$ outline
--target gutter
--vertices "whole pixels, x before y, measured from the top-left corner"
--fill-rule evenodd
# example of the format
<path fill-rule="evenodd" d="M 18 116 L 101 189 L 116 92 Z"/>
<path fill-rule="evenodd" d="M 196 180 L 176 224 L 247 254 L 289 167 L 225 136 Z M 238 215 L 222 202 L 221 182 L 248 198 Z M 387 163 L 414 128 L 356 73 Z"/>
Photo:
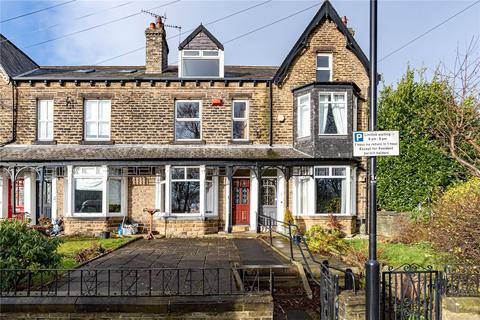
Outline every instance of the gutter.
<path fill-rule="evenodd" d="M 273 145 L 273 81 L 270 80 L 268 83 L 269 83 L 269 146 L 272 147 Z"/>
<path fill-rule="evenodd" d="M 11 135 L 12 135 L 11 139 L 7 141 L 0 144 L 0 147 L 2 147 L 8 144 L 10 144 L 16 141 L 16 116 L 15 97 L 15 85 L 13 81 L 11 81 L 12 87 L 12 112 L 11 127 L 12 131 Z"/>

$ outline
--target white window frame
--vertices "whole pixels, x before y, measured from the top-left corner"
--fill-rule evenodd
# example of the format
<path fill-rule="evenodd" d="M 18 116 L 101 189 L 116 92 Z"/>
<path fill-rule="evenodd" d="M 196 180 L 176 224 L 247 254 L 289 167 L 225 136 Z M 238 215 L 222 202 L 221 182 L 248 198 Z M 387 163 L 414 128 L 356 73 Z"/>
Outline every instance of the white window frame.
<path fill-rule="evenodd" d="M 317 54 L 316 58 L 319 57 L 328 57 L 328 63 L 329 63 L 328 67 L 319 67 L 317 64 L 317 60 L 315 61 L 316 65 L 316 70 L 321 71 L 328 71 L 330 72 L 329 77 L 329 81 L 332 81 L 333 77 L 333 67 L 332 62 L 333 58 L 332 54 L 327 54 L 323 53 L 321 54 Z M 317 77 L 315 73 L 315 78 L 317 82 Z"/>
<path fill-rule="evenodd" d="M 176 100 L 174 105 L 175 111 L 174 127 L 174 131 L 175 141 L 201 141 L 202 139 L 203 130 L 202 113 L 202 100 Z M 197 139 L 183 139 L 177 138 L 176 131 L 176 129 L 177 121 L 182 122 L 194 122 L 198 121 L 200 124 L 200 137 Z M 197 102 L 199 105 L 199 117 L 197 118 L 184 118 L 178 119 L 177 116 L 177 103 L 186 103 L 184 102 L 188 103 Z"/>
<path fill-rule="evenodd" d="M 170 211 L 171 215 L 178 216 L 200 216 L 204 215 L 205 201 L 204 191 L 201 190 L 205 190 L 205 175 L 204 177 L 205 170 L 203 165 L 203 171 L 201 166 L 183 166 L 171 166 L 170 170 L 170 177 L 169 181 L 170 185 L 170 191 L 169 195 L 170 201 L 169 200 L 170 206 Z M 199 213 L 173 213 L 172 210 L 172 198 L 173 200 L 172 191 L 173 190 L 172 186 L 174 182 L 186 182 L 189 181 L 198 181 L 200 189 L 199 196 L 200 203 L 199 204 Z M 199 169 L 199 179 L 187 179 L 187 170 L 190 168 Z M 184 169 L 184 179 L 173 179 L 173 169 Z"/>
<path fill-rule="evenodd" d="M 185 49 L 179 51 L 178 77 L 181 78 L 224 78 L 224 51 L 220 49 L 214 50 L 201 50 Z M 219 71 L 218 76 L 189 76 L 183 75 L 183 58 L 190 59 L 210 59 L 219 60 Z M 219 55 L 205 55 L 206 52 L 212 52 L 217 51 Z M 198 52 L 198 55 L 192 55 L 184 54 L 190 52 Z"/>
<path fill-rule="evenodd" d="M 111 100 L 105 99 L 85 99 L 84 102 L 84 137 L 85 141 L 110 141 L 111 137 L 111 110 L 112 112 L 111 104 Z M 110 117 L 108 121 L 104 120 L 99 120 L 98 117 L 98 108 L 100 104 L 101 103 L 108 103 L 110 108 L 109 113 Z M 87 109 L 87 103 L 90 102 L 96 102 L 97 108 L 97 119 L 95 120 L 87 120 L 86 114 L 87 112 L 86 107 Z M 97 127 L 97 137 L 88 137 L 87 134 L 87 123 L 96 123 Z M 99 135 L 99 127 L 100 123 L 106 123 L 108 122 L 109 131 L 108 133 L 108 137 L 104 138 L 100 138 Z"/>
<path fill-rule="evenodd" d="M 347 92 L 319 92 L 318 97 L 318 125 L 319 135 L 322 136 L 346 136 L 348 133 L 348 109 Z M 344 103 L 343 101 L 344 107 L 343 107 L 345 118 L 345 125 L 344 123 L 345 132 L 343 133 L 322 133 L 321 105 L 326 103 L 320 101 L 320 96 L 323 95 L 330 95 L 330 100 L 332 100 L 326 104 L 335 104 L 334 99 L 334 95 L 343 95 L 344 97 Z M 328 113 L 328 109 L 327 107 L 327 111 Z"/>
<path fill-rule="evenodd" d="M 303 138 L 310 137 L 311 133 L 311 95 L 312 94 L 309 93 L 298 96 L 297 99 L 297 138 Z M 306 113 L 308 116 L 307 120 L 306 118 L 306 123 L 303 123 L 303 121 L 300 115 L 304 115 L 300 111 L 301 106 L 300 102 L 302 98 L 306 97 L 308 98 L 308 102 L 306 108 Z M 305 128 L 305 133 L 309 133 L 308 134 L 302 135 L 303 131 L 301 132 L 300 133 L 301 128 Z"/>
<path fill-rule="evenodd" d="M 309 217 L 328 216 L 332 214 L 335 216 L 352 216 L 356 215 L 356 168 L 354 167 L 342 165 L 333 165 L 329 166 L 314 166 L 314 173 L 313 177 L 296 177 L 295 190 L 294 189 L 295 210 L 295 215 Z M 331 178 L 346 179 L 345 186 L 346 187 L 345 198 L 341 200 L 345 202 L 345 212 L 339 213 L 316 213 L 316 186 L 315 179 L 318 178 Z M 300 180 L 308 180 L 308 213 L 301 212 L 301 199 Z M 333 176 L 332 173 L 334 168 L 341 168 L 345 169 L 345 174 L 341 176 Z M 316 169 L 321 169 L 328 169 L 328 175 L 316 175 Z"/>
<path fill-rule="evenodd" d="M 248 141 L 249 139 L 249 109 L 250 109 L 248 100 L 233 100 L 232 103 L 232 125 L 231 136 L 233 141 Z M 242 122 L 246 123 L 246 129 L 245 127 L 246 133 L 246 138 L 234 138 L 233 134 L 234 132 L 234 123 L 237 122 Z M 245 117 L 241 118 L 242 117 L 235 117 L 235 103 L 238 103 L 237 102 L 246 104 Z"/>
<path fill-rule="evenodd" d="M 54 136 L 54 101 L 49 99 L 43 99 L 37 101 L 37 141 L 52 141 Z M 41 131 L 40 128 L 42 124 L 45 124 L 47 129 L 46 132 L 46 136 L 40 136 Z M 42 114 L 41 109 L 42 104 L 46 104 L 47 109 L 46 116 Z M 51 135 L 48 135 L 48 124 L 51 124 L 52 130 Z M 49 112 L 51 115 L 51 120 L 49 117 Z M 47 111 L 51 108 L 51 112 Z"/>
<path fill-rule="evenodd" d="M 108 166 L 67 166 L 67 176 L 66 181 L 67 189 L 66 196 L 67 206 L 66 215 L 76 217 L 122 217 L 127 215 L 128 203 L 128 177 L 108 177 Z M 81 212 L 75 212 L 75 178 L 94 179 L 102 179 L 102 212 L 89 213 Z M 113 212 L 109 212 L 109 186 L 108 181 L 111 179 L 117 179 L 121 181 L 121 209 L 119 213 Z M 87 169 L 95 169 L 95 173 L 82 172 L 81 171 Z M 80 172 L 75 172 L 78 168 Z"/>
<path fill-rule="evenodd" d="M 155 203 L 157 208 L 159 209 L 163 200 L 165 204 L 165 208 L 164 212 L 160 212 L 155 215 L 157 217 L 166 217 L 170 216 L 181 217 L 218 217 L 218 192 L 219 188 L 218 169 L 219 168 L 213 169 L 216 174 L 212 175 L 211 178 L 207 178 L 207 169 L 205 165 L 197 166 L 175 165 L 176 166 L 169 165 L 165 165 L 165 179 L 163 180 L 157 176 L 156 183 L 156 194 Z M 172 197 L 171 193 L 173 181 L 184 181 L 186 180 L 172 179 L 173 168 L 200 168 L 200 202 L 199 206 L 200 210 L 199 213 L 172 213 Z M 208 180 L 213 182 L 213 203 L 212 212 L 207 212 L 206 209 L 207 198 L 206 189 L 206 181 Z M 165 198 L 162 200 L 161 189 L 161 185 L 165 184 Z"/>

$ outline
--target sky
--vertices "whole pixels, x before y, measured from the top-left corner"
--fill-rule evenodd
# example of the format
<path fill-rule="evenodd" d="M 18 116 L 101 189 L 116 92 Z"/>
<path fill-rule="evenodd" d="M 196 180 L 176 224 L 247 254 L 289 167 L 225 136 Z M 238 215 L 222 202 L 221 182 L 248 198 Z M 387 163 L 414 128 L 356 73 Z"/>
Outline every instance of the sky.
<path fill-rule="evenodd" d="M 202 23 L 225 45 L 225 63 L 232 65 L 280 65 L 290 50 L 323 2 L 322 0 L 312 1 L 285 1 L 281 0 L 243 1 L 205 1 L 167 0 L 155 1 L 111 0 L 64 0 L 58 1 L 0 0 L 0 32 L 18 46 L 40 65 L 145 65 L 145 43 L 144 30 L 154 18 L 140 10 L 148 10 L 167 17 L 166 24 L 181 26 L 180 41 L 193 29 Z M 426 71 L 428 76 L 441 62 L 449 69 L 453 68 L 457 51 L 464 52 L 471 40 L 480 38 L 480 1 L 460 0 L 454 1 L 440 0 L 408 1 L 379 0 L 378 11 L 378 70 L 382 74 L 385 84 L 394 84 L 401 79 L 408 66 Z M 348 17 L 348 26 L 355 30 L 355 38 L 368 57 L 369 39 L 369 1 L 363 0 L 349 1 L 331 0 L 339 15 Z M 166 29 L 170 49 L 169 64 L 176 64 L 178 57 L 179 31 L 175 27 Z M 474 3 L 472 7 L 400 50 L 396 51 L 405 44 Z M 56 7 L 26 16 L 10 20 L 20 15 L 52 6 Z M 228 16 L 243 10 L 240 14 Z M 480 45 L 476 49 L 480 54 Z"/>

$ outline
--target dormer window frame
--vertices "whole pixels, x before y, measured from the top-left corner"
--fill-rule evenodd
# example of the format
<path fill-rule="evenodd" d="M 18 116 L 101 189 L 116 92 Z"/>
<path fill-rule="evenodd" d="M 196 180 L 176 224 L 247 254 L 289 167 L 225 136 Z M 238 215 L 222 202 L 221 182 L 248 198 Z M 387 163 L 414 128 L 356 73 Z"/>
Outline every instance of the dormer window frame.
<path fill-rule="evenodd" d="M 178 78 L 201 78 L 216 79 L 224 77 L 224 51 L 220 49 L 215 50 L 209 49 L 184 49 L 179 51 Z M 219 62 L 219 69 L 218 76 L 191 76 L 183 75 L 183 59 L 190 59 L 207 60 L 205 59 L 218 60 Z M 194 55 L 186 54 L 184 53 L 192 53 L 194 52 L 198 52 L 198 55 Z M 212 53 L 217 52 L 219 53 L 215 55 L 210 55 L 207 53 Z"/>

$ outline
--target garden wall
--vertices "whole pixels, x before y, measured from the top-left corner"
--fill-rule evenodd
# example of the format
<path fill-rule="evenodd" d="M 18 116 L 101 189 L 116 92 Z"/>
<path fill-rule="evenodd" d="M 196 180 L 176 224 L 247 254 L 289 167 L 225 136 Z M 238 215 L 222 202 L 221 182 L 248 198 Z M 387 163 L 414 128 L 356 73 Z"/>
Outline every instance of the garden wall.
<path fill-rule="evenodd" d="M 59 320 L 70 319 L 86 320 L 107 319 L 153 319 L 215 320 L 220 319 L 273 320 L 273 299 L 270 294 L 254 294 L 242 296 L 201 296 L 179 297 L 99 297 L 61 298 L 57 297 L 29 298 L 0 298 L 0 320 L 32 319 L 36 320 L 53 319 Z"/>

